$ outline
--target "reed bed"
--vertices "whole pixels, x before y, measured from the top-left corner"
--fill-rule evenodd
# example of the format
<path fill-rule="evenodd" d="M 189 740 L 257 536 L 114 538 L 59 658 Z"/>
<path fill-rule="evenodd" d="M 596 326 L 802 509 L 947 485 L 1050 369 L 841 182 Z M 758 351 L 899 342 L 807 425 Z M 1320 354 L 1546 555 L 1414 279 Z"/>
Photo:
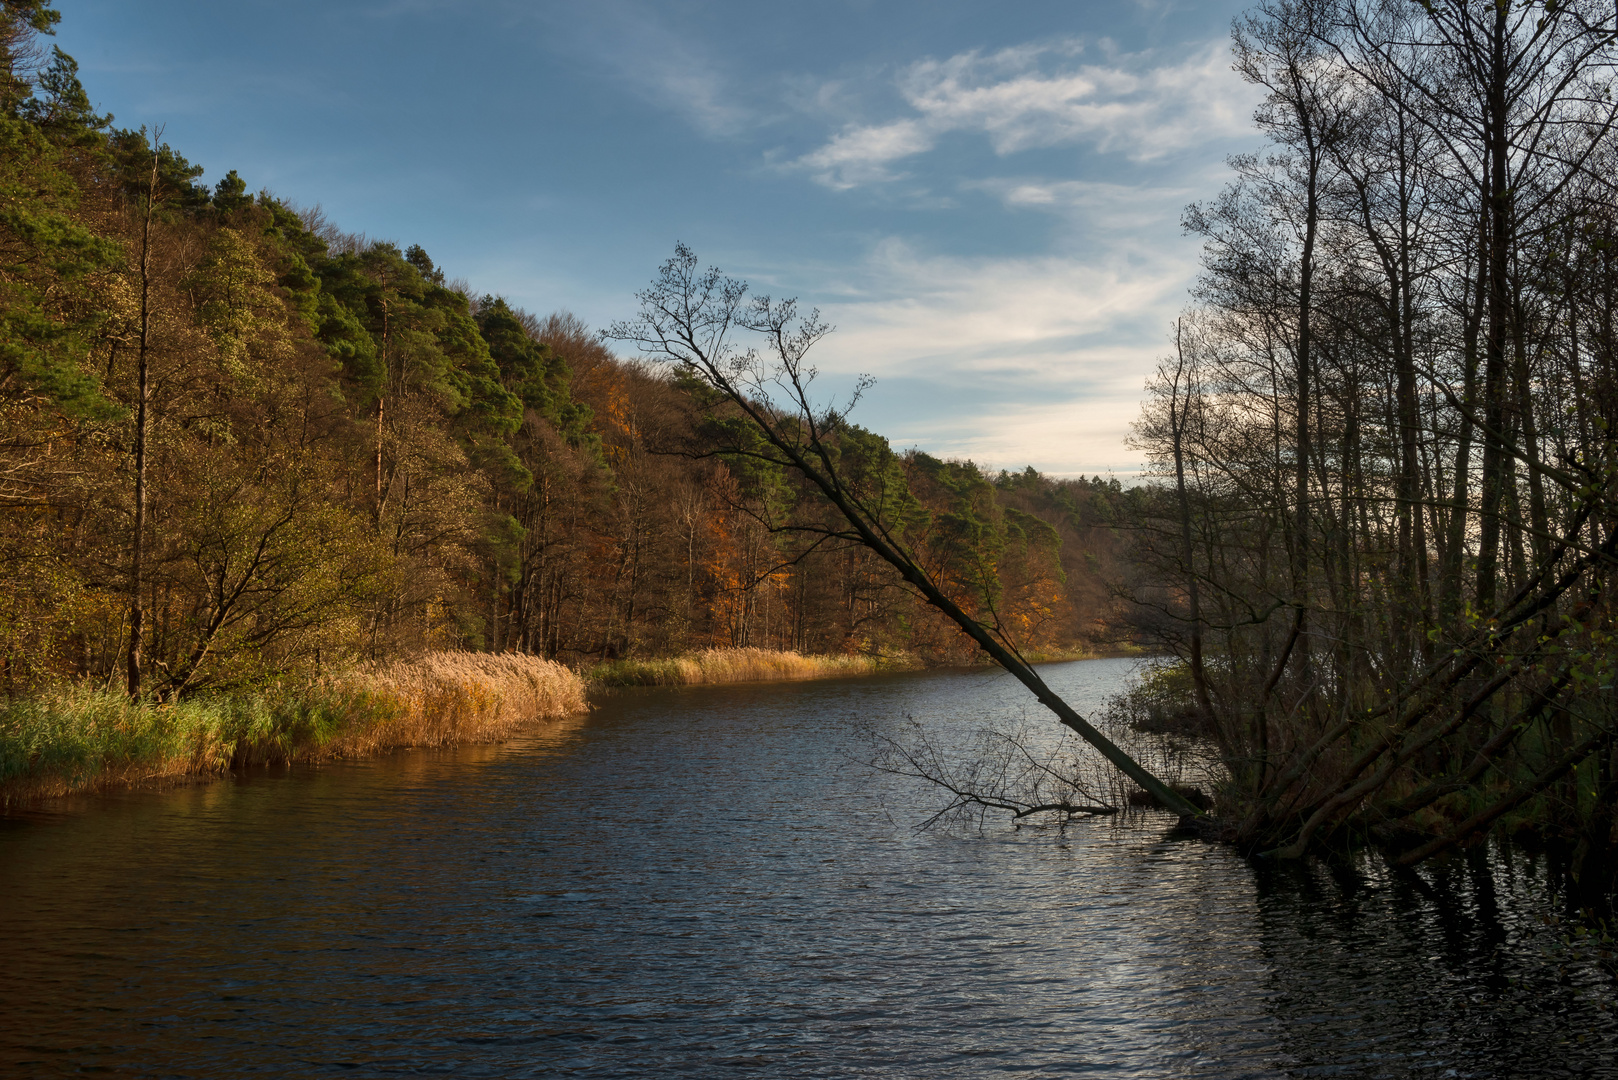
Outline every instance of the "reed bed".
<path fill-rule="evenodd" d="M 584 680 L 562 665 L 529 656 L 451 653 L 344 672 L 298 688 L 276 687 L 252 694 L 204 696 L 171 704 L 131 700 L 120 693 L 78 686 L 62 687 L 0 704 L 0 801 L 7 803 L 155 782 L 171 782 L 222 774 L 233 767 L 363 756 L 393 748 L 495 740 L 509 736 L 525 722 L 584 710 Z"/>
<path fill-rule="evenodd" d="M 867 674 L 877 670 L 878 662 L 871 657 L 846 655 L 805 655 L 794 652 L 747 648 L 714 648 L 683 656 L 663 659 L 609 661 L 593 667 L 588 673 L 590 682 L 604 686 L 656 685 L 667 686 L 809 679 Z"/>
<path fill-rule="evenodd" d="M 557 717 L 586 709 L 584 682 L 578 674 L 558 663 L 525 655 L 442 652 L 427 655 L 418 660 L 360 670 L 337 679 L 335 689 L 370 706 L 376 721 L 344 732 L 332 740 L 332 751 L 340 756 L 362 756 L 385 748 L 405 746 L 438 746 L 461 742 L 495 740 L 509 736 L 524 723 L 537 718 Z"/>

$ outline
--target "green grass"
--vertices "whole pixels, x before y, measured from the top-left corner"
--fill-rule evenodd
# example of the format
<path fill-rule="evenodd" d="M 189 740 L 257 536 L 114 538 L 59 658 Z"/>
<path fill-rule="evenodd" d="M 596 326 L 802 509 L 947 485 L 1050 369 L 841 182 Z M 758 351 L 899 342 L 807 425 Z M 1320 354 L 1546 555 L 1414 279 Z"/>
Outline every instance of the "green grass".
<path fill-rule="evenodd" d="M 63 687 L 0 705 L 0 791 L 7 799 L 30 795 L 46 796 L 150 780 L 222 773 L 234 765 L 291 760 L 327 745 L 341 732 L 387 719 L 391 702 L 333 688 L 313 688 L 296 695 L 270 691 L 236 696 L 205 696 L 169 704 L 131 700 L 121 693 L 79 687 Z"/>

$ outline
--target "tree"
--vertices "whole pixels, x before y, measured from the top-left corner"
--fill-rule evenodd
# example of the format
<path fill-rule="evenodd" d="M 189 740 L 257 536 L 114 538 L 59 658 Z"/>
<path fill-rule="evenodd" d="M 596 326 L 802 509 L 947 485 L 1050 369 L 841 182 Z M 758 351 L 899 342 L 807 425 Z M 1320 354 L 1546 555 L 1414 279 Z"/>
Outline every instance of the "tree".
<path fill-rule="evenodd" d="M 1199 709 L 1211 710 L 1232 779 L 1223 804 L 1244 844 L 1296 856 L 1327 837 L 1379 836 L 1418 861 L 1544 794 L 1569 823 L 1599 813 L 1574 782 L 1575 773 L 1606 770 L 1617 727 L 1609 700 L 1596 693 L 1612 612 L 1614 446 L 1575 399 L 1612 379 L 1612 351 L 1573 345 L 1602 339 L 1599 292 L 1569 285 L 1565 261 L 1585 236 L 1603 235 L 1611 185 L 1613 30 L 1610 6 L 1438 3 L 1419 10 L 1380 0 L 1289 0 L 1260 6 L 1237 27 L 1239 69 L 1270 91 L 1257 117 L 1273 152 L 1235 159 L 1237 182 L 1186 220 L 1207 239 L 1203 272 L 1175 359 L 1161 367 L 1138 431 L 1166 490 L 1141 549 L 1157 580 L 1179 578 L 1198 587 L 1194 610 L 1143 592 L 1180 636 L 1163 638 L 1192 668 Z M 1428 564 L 1440 566 L 1437 604 L 1429 587 Z M 1483 802 L 1494 816 L 1460 812 Z"/>
<path fill-rule="evenodd" d="M 838 467 L 836 446 L 847 425 L 846 414 L 870 381 L 862 378 L 844 407 L 816 406 L 809 393 L 817 371 L 806 362 L 809 350 L 830 331 L 815 312 L 800 320 L 794 302 L 747 296 L 747 285 L 712 268 L 699 272 L 695 254 L 679 244 L 648 289 L 639 294 L 639 318 L 609 327 L 606 337 L 633 344 L 711 388 L 764 442 L 760 449 L 735 451 L 801 474 L 842 516 L 842 525 L 827 529 L 825 535 L 862 545 L 892 566 L 917 594 L 952 621 L 988 655 L 1031 690 L 1038 700 L 1117 768 L 1168 807 L 1188 816 L 1201 813 L 1182 796 L 1143 768 L 1051 690 L 1018 651 L 1004 626 L 981 623 L 945 592 L 898 533 L 885 485 L 857 484 Z M 763 338 L 763 349 L 741 349 L 734 337 L 745 331 Z"/>
<path fill-rule="evenodd" d="M 146 628 L 144 603 L 148 466 L 151 397 L 152 279 L 152 222 L 158 199 L 159 161 L 157 149 L 161 136 L 161 129 L 153 135 L 152 158 L 149 184 L 141 208 L 141 231 L 139 265 L 139 313 L 134 438 L 134 502 L 129 579 L 130 583 L 129 636 L 126 667 L 126 688 L 130 698 L 139 697 L 142 687 L 142 653 Z"/>

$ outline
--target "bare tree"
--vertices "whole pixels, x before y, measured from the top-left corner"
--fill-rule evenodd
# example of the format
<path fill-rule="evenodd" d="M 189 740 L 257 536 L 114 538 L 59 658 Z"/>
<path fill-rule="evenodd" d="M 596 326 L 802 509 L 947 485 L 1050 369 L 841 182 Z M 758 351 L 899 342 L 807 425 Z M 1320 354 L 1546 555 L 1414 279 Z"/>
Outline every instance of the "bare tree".
<path fill-rule="evenodd" d="M 1617 725 L 1607 679 L 1618 456 L 1610 436 L 1615 368 L 1605 256 L 1613 237 L 1614 14 L 1611 5 L 1439 2 L 1415 8 L 1385 0 L 1270 0 L 1237 24 L 1237 68 L 1269 92 L 1257 118 L 1272 151 L 1233 159 L 1238 178 L 1218 199 L 1191 209 L 1186 223 L 1208 240 L 1196 308 L 1181 324 L 1197 328 L 1193 387 L 1184 354 L 1160 367 L 1139 432 L 1162 484 L 1159 518 L 1141 545 L 1160 580 L 1195 581 L 1198 635 L 1166 641 L 1200 677 L 1188 681 L 1202 708 L 1212 707 L 1230 781 L 1221 802 L 1249 846 L 1297 856 L 1324 839 L 1377 835 L 1423 859 L 1541 796 L 1564 821 L 1603 821 L 1571 777 L 1607 771 Z M 1435 605 L 1427 569 L 1441 568 Z"/>
<path fill-rule="evenodd" d="M 826 528 L 823 535 L 863 545 L 893 567 L 912 590 L 951 620 L 991 658 L 1025 685 L 1047 709 L 1135 783 L 1178 814 L 1194 816 L 1201 812 L 1104 735 L 1046 685 L 1001 628 L 974 619 L 943 591 L 891 525 L 891 492 L 885 483 L 870 487 L 854 483 L 839 466 L 839 437 L 846 429 L 846 416 L 870 381 L 862 376 L 844 405 L 815 405 L 810 393 L 817 371 L 807 360 L 808 351 L 831 330 L 814 311 L 800 319 L 795 301 L 748 295 L 748 285 L 711 268 L 701 272 L 696 256 L 682 243 L 649 288 L 639 294 L 640 312 L 635 320 L 614 324 L 603 335 L 633 345 L 707 385 L 763 439 L 756 447 L 740 446 L 737 451 L 790 469 L 805 478 L 839 512 L 843 524 Z M 762 348 L 742 348 L 737 339 L 743 332 L 762 338 Z"/>

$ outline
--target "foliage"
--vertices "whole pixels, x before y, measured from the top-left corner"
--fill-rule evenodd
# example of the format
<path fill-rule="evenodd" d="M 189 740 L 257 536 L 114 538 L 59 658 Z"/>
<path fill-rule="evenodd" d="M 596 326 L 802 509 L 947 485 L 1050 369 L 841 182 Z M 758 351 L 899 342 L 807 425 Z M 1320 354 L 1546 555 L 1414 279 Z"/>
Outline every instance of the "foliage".
<path fill-rule="evenodd" d="M 1234 179 L 1221 195 L 1187 210 L 1186 228 L 1205 239 L 1204 271 L 1137 428 L 1158 482 L 1143 492 L 1139 625 L 1175 654 L 1181 700 L 1217 738 L 1230 779 L 1225 809 L 1242 844 L 1295 857 L 1324 842 L 1386 841 L 1410 864 L 1517 819 L 1607 859 L 1613 851 L 1615 720 L 1604 677 L 1611 657 L 1618 379 L 1612 331 L 1618 273 L 1614 260 L 1615 53 L 1610 5 L 1429 3 L 1419 7 L 1375 0 L 1266 0 L 1236 24 L 1236 67 L 1265 97 L 1254 119 L 1272 142 L 1266 153 L 1233 158 Z"/>
<path fill-rule="evenodd" d="M 140 362 L 150 371 L 142 599 L 149 628 L 141 649 L 147 684 L 166 699 L 444 647 L 514 650 L 584 662 L 735 647 L 960 661 L 971 654 L 963 639 L 902 589 L 891 569 L 825 532 L 833 511 L 817 491 L 770 460 L 750 427 L 696 382 L 615 358 L 571 315 L 538 319 L 496 295 L 470 296 L 425 251 L 341 233 L 321 213 L 250 191 L 235 170 L 208 188 L 200 168 L 146 130 L 117 129 L 91 111 L 71 57 L 31 45 L 55 18 L 36 4 L 8 46 L 29 86 L 0 116 L 0 417 L 0 552 L 10 572 L 0 587 L 0 677 L 14 693 L 65 679 L 104 685 L 122 670 L 134 519 L 132 463 Z M 1026 649 L 1062 653 L 1120 637 L 1119 613 L 1101 581 L 1122 563 L 1114 510 L 1099 517 L 1080 507 L 1127 502 L 1120 488 L 1023 474 L 1009 485 L 966 463 L 903 452 L 845 418 L 829 448 L 849 482 L 897 535 L 910 536 L 970 609 L 1000 620 Z M 1091 602 L 1082 618 L 1068 582 Z"/>

